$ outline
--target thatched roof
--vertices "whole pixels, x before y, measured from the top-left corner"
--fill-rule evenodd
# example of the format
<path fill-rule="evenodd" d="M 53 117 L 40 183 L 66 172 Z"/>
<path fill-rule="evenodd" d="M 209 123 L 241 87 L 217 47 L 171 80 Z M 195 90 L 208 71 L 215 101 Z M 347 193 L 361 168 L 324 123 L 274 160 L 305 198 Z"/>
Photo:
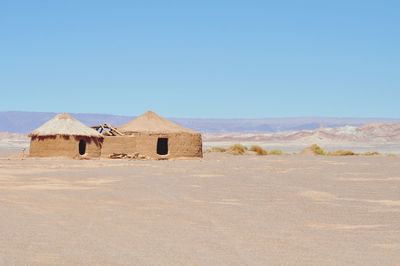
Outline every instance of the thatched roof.
<path fill-rule="evenodd" d="M 29 134 L 30 137 L 41 137 L 61 135 L 62 136 L 74 136 L 91 137 L 95 137 L 102 138 L 102 135 L 93 129 L 83 124 L 77 120 L 67 113 L 62 113 L 64 114 L 59 114 Z"/>
<path fill-rule="evenodd" d="M 149 111 L 144 114 L 136 118 L 124 125 L 118 128 L 118 130 L 125 133 L 132 132 L 139 132 L 160 133 L 180 133 L 184 132 L 189 133 L 197 133 L 192 130 L 185 128 L 166 119 L 160 116 L 153 112 Z"/>

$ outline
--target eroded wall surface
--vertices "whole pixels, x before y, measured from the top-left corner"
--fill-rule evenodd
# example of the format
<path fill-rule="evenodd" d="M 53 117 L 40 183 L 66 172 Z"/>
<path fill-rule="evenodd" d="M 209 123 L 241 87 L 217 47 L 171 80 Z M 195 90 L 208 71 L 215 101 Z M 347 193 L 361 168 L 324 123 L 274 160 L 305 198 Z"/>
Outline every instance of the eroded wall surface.
<path fill-rule="evenodd" d="M 137 153 L 154 159 L 161 158 L 195 157 L 202 157 L 202 141 L 201 134 L 177 133 L 170 134 L 148 133 L 135 133 L 135 134 L 124 136 L 119 136 L 105 137 L 102 150 L 102 157 L 107 158 L 114 153 L 119 153 L 132 154 Z M 157 155 L 157 144 L 158 138 L 168 138 L 168 149 L 169 151 L 167 155 Z"/>
<path fill-rule="evenodd" d="M 136 138 L 135 138 L 131 136 L 113 136 L 111 137 L 105 137 L 104 140 L 101 155 L 101 157 L 105 158 L 109 158 L 110 155 L 114 153 L 119 153 L 132 154 L 136 152 L 137 152 L 136 145 Z"/>
<path fill-rule="evenodd" d="M 31 139 L 30 148 L 30 157 L 63 157 L 78 158 L 83 157 L 94 158 L 100 157 L 101 153 L 102 144 L 100 140 L 91 138 L 70 137 L 66 136 L 56 136 L 52 137 L 37 137 Z M 81 139 L 86 141 L 86 153 L 82 156 L 79 153 L 79 142 Z"/>

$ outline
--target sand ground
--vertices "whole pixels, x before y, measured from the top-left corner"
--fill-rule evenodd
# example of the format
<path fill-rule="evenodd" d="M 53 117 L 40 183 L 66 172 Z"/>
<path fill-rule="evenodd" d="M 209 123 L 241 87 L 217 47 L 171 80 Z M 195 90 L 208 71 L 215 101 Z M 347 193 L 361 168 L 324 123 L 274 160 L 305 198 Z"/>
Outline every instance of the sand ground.
<path fill-rule="evenodd" d="M 102 160 L 82 161 L 56 159 L 0 160 L 0 265 L 400 265 L 400 157 L 311 157 L 298 155 L 284 156 L 236 156 L 224 154 L 207 154 L 203 160 L 149 161 Z"/>

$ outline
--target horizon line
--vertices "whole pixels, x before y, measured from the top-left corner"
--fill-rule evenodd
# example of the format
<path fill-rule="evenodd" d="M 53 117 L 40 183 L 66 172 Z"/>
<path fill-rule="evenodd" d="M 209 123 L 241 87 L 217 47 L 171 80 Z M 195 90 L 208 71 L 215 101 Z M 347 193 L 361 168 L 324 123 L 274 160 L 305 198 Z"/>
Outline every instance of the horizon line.
<path fill-rule="evenodd" d="M 362 116 L 358 117 L 352 116 L 313 116 L 282 116 L 260 117 L 215 117 L 187 117 L 165 116 L 166 117 L 172 119 L 183 119 L 206 120 L 255 120 L 278 119 L 358 119 L 363 120 L 361 119 L 370 120 L 400 120 L 400 117 L 368 117 Z M 107 113 L 85 112 L 67 112 L 45 111 L 39 111 L 17 110 L 4 110 L 0 112 L 1 113 L 44 113 L 53 114 L 68 113 L 78 115 L 104 115 L 126 117 L 135 117 L 139 116 L 149 110 L 139 114 L 134 115 L 120 114 Z M 155 112 L 159 115 L 161 113 Z M 162 113 L 161 116 L 164 116 Z"/>

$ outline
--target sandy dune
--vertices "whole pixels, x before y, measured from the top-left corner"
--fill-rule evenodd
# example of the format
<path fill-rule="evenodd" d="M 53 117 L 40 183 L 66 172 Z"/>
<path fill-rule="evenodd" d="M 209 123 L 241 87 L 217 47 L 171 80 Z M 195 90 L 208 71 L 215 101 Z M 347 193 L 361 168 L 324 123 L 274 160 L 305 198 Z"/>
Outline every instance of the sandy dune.
<path fill-rule="evenodd" d="M 80 161 L 56 159 L 0 160 L 0 265 L 372 265 L 400 265 L 400 157 L 354 157 L 350 158 L 293 156 L 235 156 L 224 154 L 206 154 L 204 160 L 148 161 L 101 160 Z"/>

